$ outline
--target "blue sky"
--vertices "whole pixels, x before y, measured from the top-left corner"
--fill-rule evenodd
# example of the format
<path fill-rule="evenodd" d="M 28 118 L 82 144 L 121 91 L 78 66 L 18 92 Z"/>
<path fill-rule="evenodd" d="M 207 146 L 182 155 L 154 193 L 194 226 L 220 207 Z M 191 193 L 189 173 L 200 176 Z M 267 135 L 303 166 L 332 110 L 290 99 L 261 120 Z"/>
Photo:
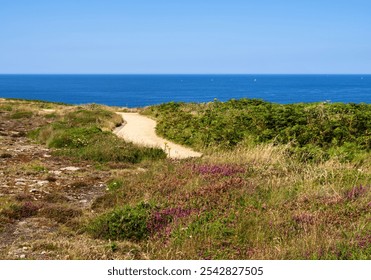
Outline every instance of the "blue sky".
<path fill-rule="evenodd" d="M 175 73 L 365 73 L 371 73 L 371 0 L 301 0 L 258 0 L 111 0 L 73 0 L 56 1 L 32 0 L 0 0 L 0 73 Z"/>

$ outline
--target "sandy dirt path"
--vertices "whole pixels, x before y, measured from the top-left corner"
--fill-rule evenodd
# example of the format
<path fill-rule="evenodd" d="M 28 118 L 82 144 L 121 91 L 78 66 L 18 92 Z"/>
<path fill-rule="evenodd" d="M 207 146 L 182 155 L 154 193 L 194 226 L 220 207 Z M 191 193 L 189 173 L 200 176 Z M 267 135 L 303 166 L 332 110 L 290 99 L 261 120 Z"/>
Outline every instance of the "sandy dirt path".
<path fill-rule="evenodd" d="M 129 142 L 132 142 L 141 145 L 151 147 L 157 147 L 163 149 L 167 153 L 169 158 L 179 159 L 193 157 L 199 157 L 203 155 L 190 149 L 177 144 L 171 142 L 156 135 L 155 131 L 156 123 L 155 121 L 147 117 L 141 115 L 137 113 L 117 113 L 122 116 L 125 122 L 123 125 L 115 129 L 113 132 L 118 136 Z"/>

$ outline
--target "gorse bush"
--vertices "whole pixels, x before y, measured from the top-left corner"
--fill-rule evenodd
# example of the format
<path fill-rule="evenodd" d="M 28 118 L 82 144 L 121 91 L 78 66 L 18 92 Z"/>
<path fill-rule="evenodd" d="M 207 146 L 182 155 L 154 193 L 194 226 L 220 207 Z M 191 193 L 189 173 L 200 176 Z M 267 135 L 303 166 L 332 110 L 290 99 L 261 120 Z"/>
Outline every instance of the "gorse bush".
<path fill-rule="evenodd" d="M 122 120 L 120 116 L 97 105 L 91 105 L 84 107 L 79 107 L 75 110 L 69 112 L 64 115 L 51 124 L 31 132 L 30 137 L 36 139 L 52 148 L 58 148 L 56 154 L 77 157 L 83 159 L 101 162 L 106 162 L 110 161 L 136 163 L 146 159 L 158 159 L 167 157 L 161 149 L 141 147 L 128 143 L 114 135 L 110 130 L 120 124 Z"/>
<path fill-rule="evenodd" d="M 347 146 L 344 150 L 356 152 L 358 150 L 369 151 L 371 147 L 371 104 L 320 103 L 306 104 L 302 103 L 283 105 L 252 99 L 241 99 L 224 102 L 215 101 L 205 104 L 168 103 L 147 108 L 144 113 L 156 117 L 158 121 L 157 132 L 168 139 L 199 149 L 210 147 L 232 148 L 241 143 L 247 143 L 254 144 L 268 142 L 279 144 L 290 144 L 303 158 L 306 154 L 310 158 L 325 152 L 324 159 L 330 155 L 327 153 L 330 148 Z M 342 150 L 338 150 L 338 155 Z"/>

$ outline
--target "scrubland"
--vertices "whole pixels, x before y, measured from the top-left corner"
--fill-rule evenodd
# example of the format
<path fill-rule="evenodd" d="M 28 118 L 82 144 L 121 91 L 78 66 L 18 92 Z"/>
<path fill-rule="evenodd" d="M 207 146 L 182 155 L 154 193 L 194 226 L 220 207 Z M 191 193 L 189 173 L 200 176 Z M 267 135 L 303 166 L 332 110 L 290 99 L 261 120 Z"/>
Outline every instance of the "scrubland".
<path fill-rule="evenodd" d="M 0 100 L 1 137 L 0 169 L 0 258 L 5 259 L 281 259 L 371 259 L 371 104 L 324 103 L 280 105 L 257 100 L 242 99 L 225 102 L 214 101 L 206 104 L 170 103 L 141 109 L 142 113 L 157 120 L 157 133 L 170 140 L 193 148 L 203 153 L 204 157 L 181 160 L 169 160 L 161 149 L 147 148 L 124 142 L 110 132 L 123 122 L 115 112 L 120 109 L 97 105 L 71 106 L 51 103 L 15 100 Z"/>

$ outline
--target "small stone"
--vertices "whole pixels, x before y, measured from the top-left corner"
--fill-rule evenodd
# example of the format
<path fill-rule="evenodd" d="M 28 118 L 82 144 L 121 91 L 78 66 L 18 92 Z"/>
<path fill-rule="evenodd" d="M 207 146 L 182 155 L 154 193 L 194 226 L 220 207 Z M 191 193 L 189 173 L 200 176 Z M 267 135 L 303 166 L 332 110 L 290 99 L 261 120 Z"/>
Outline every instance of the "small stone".
<path fill-rule="evenodd" d="M 48 182 L 50 181 L 44 180 L 40 180 L 42 181 L 37 181 L 36 185 L 37 184 L 39 186 L 43 186 L 50 183 Z"/>
<path fill-rule="evenodd" d="M 60 175 L 62 172 L 63 171 L 59 171 L 55 170 L 56 171 L 49 171 L 50 174 Z"/>
<path fill-rule="evenodd" d="M 23 247 L 22 249 L 23 251 L 27 251 L 28 249 L 28 247 Z"/>
<path fill-rule="evenodd" d="M 23 178 L 17 178 L 16 177 L 15 182 L 24 182 L 27 180 Z"/>
<path fill-rule="evenodd" d="M 15 185 L 18 186 L 23 186 L 27 184 L 23 182 L 22 182 L 16 182 Z"/>
<path fill-rule="evenodd" d="M 52 156 L 48 154 L 44 154 L 43 157 L 48 158 L 50 158 Z"/>
<path fill-rule="evenodd" d="M 19 259 L 25 259 L 26 257 L 26 255 L 25 254 L 21 254 L 19 257 L 21 258 Z"/>
<path fill-rule="evenodd" d="M 59 169 L 63 171 L 65 170 L 66 171 L 76 171 L 80 169 L 79 167 L 69 166 L 70 167 L 66 167 Z"/>

